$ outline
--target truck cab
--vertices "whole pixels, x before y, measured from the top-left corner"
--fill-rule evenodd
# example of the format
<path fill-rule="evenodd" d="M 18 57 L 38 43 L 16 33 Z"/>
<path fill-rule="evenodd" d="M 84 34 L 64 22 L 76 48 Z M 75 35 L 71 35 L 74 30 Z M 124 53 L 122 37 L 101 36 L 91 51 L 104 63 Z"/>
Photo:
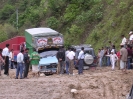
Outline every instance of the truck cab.
<path fill-rule="evenodd" d="M 25 30 L 26 44 L 26 48 L 27 46 L 30 50 L 30 54 L 34 51 L 31 49 L 35 48 L 38 52 L 40 56 L 41 59 L 40 60 L 38 67 L 40 72 L 41 72 L 47 75 L 49 74 L 53 74 L 56 73 L 57 69 L 57 67 L 58 61 L 56 57 L 56 53 L 58 52 L 60 46 L 63 46 L 64 42 L 63 35 L 60 33 L 52 29 L 48 28 L 30 28 L 32 29 L 27 29 Z"/>

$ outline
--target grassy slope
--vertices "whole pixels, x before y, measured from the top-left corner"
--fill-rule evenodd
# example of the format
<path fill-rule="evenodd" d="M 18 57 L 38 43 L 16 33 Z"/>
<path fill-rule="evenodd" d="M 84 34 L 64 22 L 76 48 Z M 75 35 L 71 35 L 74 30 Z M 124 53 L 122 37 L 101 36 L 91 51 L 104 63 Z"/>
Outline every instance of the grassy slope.
<path fill-rule="evenodd" d="M 75 20 L 71 21 L 67 23 L 63 23 L 61 19 L 63 18 L 66 13 L 66 11 L 65 13 L 66 8 L 63 8 L 63 9 L 60 15 L 62 15 L 57 17 L 56 17 L 60 24 L 56 30 L 64 34 L 66 43 L 67 42 L 71 42 L 69 43 L 74 44 L 88 43 L 93 45 L 93 46 L 96 50 L 102 47 L 107 46 L 108 46 L 108 41 L 111 40 L 117 47 L 118 48 L 121 41 L 121 34 L 125 34 L 127 38 L 130 30 L 133 30 L 133 5 L 133 1 L 129 0 L 96 0 L 99 1 L 104 5 L 104 13 L 103 19 L 99 22 L 93 22 L 89 24 L 89 21 L 88 23 L 84 23 L 81 25 L 77 25 L 76 22 Z M 38 23 L 41 23 L 40 26 L 45 27 L 49 26 L 46 23 L 47 19 L 52 16 L 57 16 L 52 13 L 52 11 L 48 10 L 47 10 L 45 15 L 42 15 Z M 24 25 L 19 29 L 19 34 L 22 35 L 25 28 L 29 28 L 37 25 L 36 24 L 36 23 L 29 22 L 26 21 Z M 43 5 L 43 3 L 39 6 L 37 10 L 41 8 L 45 11 L 48 0 L 42 0 L 40 1 L 45 2 Z M 4 4 L 5 5 L 7 0 L 5 0 L 1 1 L 0 0 L 1 5 L 0 8 L 2 8 Z M 35 11 L 37 11 L 33 8 L 32 8 L 31 12 Z M 68 32 L 68 30 L 71 31 L 71 36 Z M 77 32 L 73 29 L 77 28 Z M 80 10 L 82 14 L 82 12 L 84 10 Z M 40 16 L 40 11 L 39 13 L 37 12 Z M 67 6 L 64 7 L 68 7 L 69 3 Z M 23 14 L 23 12 L 20 13 Z M 69 13 L 68 11 L 67 15 Z M 25 12 L 27 9 L 26 7 L 26 9 Z M 4 2 L 2 1 L 6 1 Z M 30 7 L 29 5 L 28 7 Z M 74 19 L 76 19 L 75 17 Z M 77 27 L 75 26 L 79 26 Z M 76 16 L 77 18 L 77 15 Z M 81 32 L 83 33 L 80 33 Z M 78 33 L 80 34 L 77 34 Z"/>
<path fill-rule="evenodd" d="M 131 14 L 133 10 L 133 5 L 132 7 L 133 1 L 129 0 L 122 0 L 120 3 L 120 0 L 116 0 L 113 2 L 106 2 L 107 5 L 106 5 L 104 13 L 104 17 L 102 21 L 98 24 L 97 23 L 96 28 L 92 29 L 92 31 L 90 35 L 88 37 L 86 43 L 88 43 L 92 44 L 95 48 L 96 49 L 98 49 L 105 46 L 108 46 L 108 42 L 109 40 L 113 42 L 117 47 L 118 49 L 119 47 L 119 45 L 121 41 L 121 35 L 124 34 L 128 39 L 128 35 L 129 31 L 133 29 L 133 25 L 132 20 L 133 14 Z"/>

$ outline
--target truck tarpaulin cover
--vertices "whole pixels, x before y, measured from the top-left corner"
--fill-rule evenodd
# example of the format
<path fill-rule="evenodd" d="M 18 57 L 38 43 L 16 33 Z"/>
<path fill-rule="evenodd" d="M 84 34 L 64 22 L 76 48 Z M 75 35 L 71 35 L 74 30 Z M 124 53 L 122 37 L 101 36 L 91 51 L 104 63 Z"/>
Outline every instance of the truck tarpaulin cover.
<path fill-rule="evenodd" d="M 53 47 L 58 47 L 63 45 L 64 44 L 63 35 L 60 33 L 50 28 L 40 27 L 42 28 L 35 28 L 27 29 L 25 30 L 26 42 L 28 46 L 29 44 L 29 48 L 33 47 L 37 49 L 38 50 L 40 50 L 44 48 Z"/>
<path fill-rule="evenodd" d="M 52 36 L 56 35 L 60 34 L 56 31 L 49 28 L 30 28 L 32 29 L 28 29 L 24 30 L 26 31 L 32 35 L 33 36 L 45 36 L 54 35 Z"/>

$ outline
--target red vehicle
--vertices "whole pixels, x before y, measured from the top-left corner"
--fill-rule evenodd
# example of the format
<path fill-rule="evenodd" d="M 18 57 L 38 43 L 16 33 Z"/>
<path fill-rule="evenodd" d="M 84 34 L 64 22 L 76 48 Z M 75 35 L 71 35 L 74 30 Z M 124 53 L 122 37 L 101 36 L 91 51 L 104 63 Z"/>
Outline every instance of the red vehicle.
<path fill-rule="evenodd" d="M 0 43 L 0 47 L 1 49 L 5 48 L 6 44 L 10 44 L 9 49 L 9 50 L 13 49 L 14 51 L 14 56 L 16 56 L 22 47 L 25 47 L 25 37 L 23 36 L 17 36 L 13 38 L 12 38 Z"/>

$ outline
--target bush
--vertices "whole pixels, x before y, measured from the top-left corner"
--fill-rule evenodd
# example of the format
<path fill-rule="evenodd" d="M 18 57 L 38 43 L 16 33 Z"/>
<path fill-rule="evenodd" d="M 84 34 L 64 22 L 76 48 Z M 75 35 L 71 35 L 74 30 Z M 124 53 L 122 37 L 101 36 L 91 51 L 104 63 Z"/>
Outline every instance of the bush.
<path fill-rule="evenodd" d="M 7 35 L 7 37 L 8 39 L 13 37 L 17 35 L 19 33 L 17 31 L 12 25 L 8 24 L 4 24 L 4 33 L 8 34 Z"/>
<path fill-rule="evenodd" d="M 62 14 L 62 10 L 66 7 L 66 4 L 67 0 L 48 0 L 48 7 L 54 16 L 57 15 L 58 15 L 58 16 Z"/>
<path fill-rule="evenodd" d="M 97 5 L 95 6 L 91 9 L 87 11 L 82 12 L 81 14 L 76 17 L 76 23 L 80 24 L 84 24 L 88 22 L 93 23 L 91 22 L 101 21 L 101 20 L 103 17 L 103 5 Z"/>
<path fill-rule="evenodd" d="M 80 14 L 80 8 L 75 4 L 69 4 L 66 9 L 64 16 L 64 21 L 66 22 L 70 22 L 74 20 L 76 16 Z"/>
<path fill-rule="evenodd" d="M 0 33 L 0 42 L 2 42 L 8 39 L 7 36 L 7 34 L 4 30 L 4 26 L 2 25 L 0 25 L 0 30 L 1 28 Z"/>
<path fill-rule="evenodd" d="M 0 19 L 3 20 L 7 20 L 9 17 L 10 19 L 10 17 L 15 11 L 15 9 L 12 5 L 6 4 L 3 9 L 0 10 Z"/>
<path fill-rule="evenodd" d="M 53 16 L 49 18 L 46 20 L 46 22 L 48 26 L 49 27 L 53 29 L 57 29 L 59 25 L 59 21 Z"/>
<path fill-rule="evenodd" d="M 126 3 L 124 2 L 120 2 L 119 7 L 119 8 L 124 9 L 126 8 Z"/>
<path fill-rule="evenodd" d="M 67 28 L 67 32 L 65 38 L 66 36 L 65 40 L 66 38 L 66 43 L 68 44 L 72 44 L 70 43 L 74 44 L 78 44 L 80 41 L 79 40 L 83 32 L 83 28 L 82 30 L 79 26 L 73 25 L 69 28 Z"/>

